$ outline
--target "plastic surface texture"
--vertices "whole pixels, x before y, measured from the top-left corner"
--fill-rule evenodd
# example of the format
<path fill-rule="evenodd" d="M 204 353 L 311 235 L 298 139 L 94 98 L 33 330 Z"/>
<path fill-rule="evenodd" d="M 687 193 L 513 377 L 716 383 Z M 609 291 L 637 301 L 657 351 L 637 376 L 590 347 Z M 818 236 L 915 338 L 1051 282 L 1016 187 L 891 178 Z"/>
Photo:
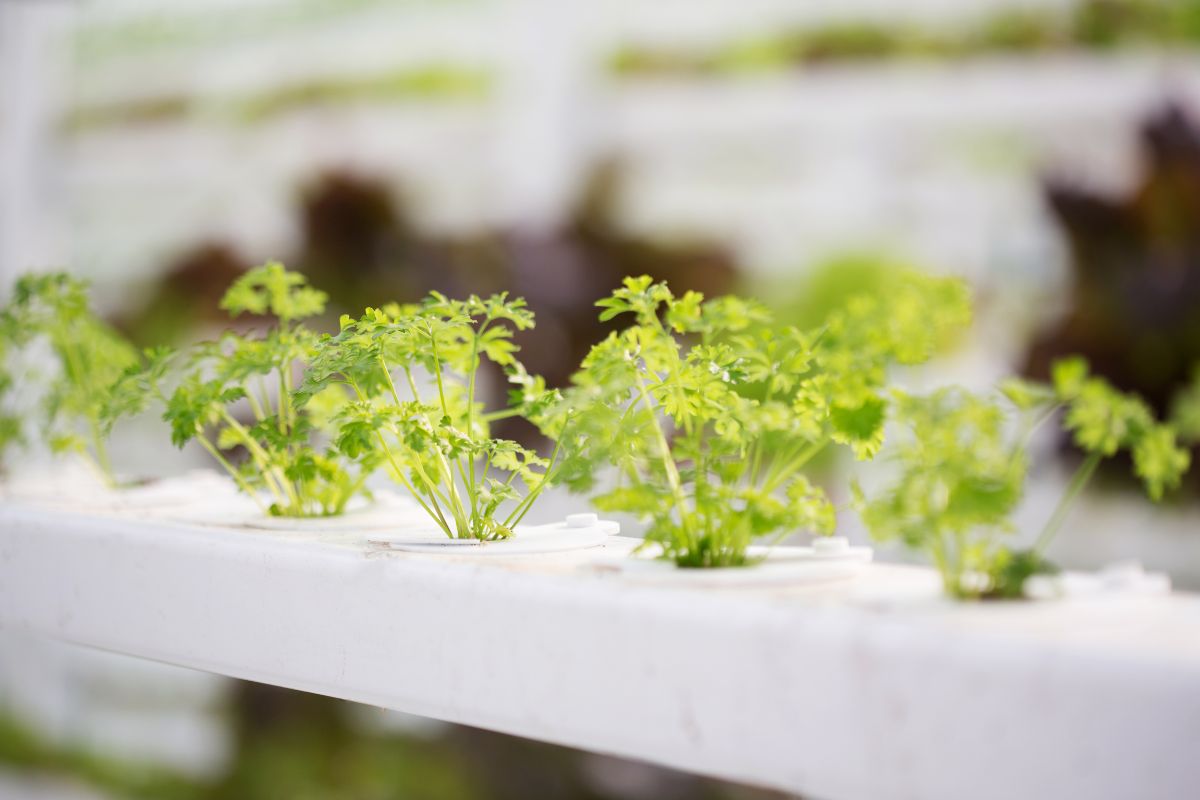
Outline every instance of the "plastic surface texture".
<path fill-rule="evenodd" d="M 367 540 L 370 544 L 395 550 L 409 552 L 470 554 L 484 556 L 503 556 L 540 554 L 598 547 L 620 531 L 618 523 L 600 520 L 595 514 L 572 514 L 564 522 L 532 526 L 518 526 L 509 540 L 483 541 L 472 539 L 451 539 L 435 529 L 393 530 L 368 534 Z"/>
<path fill-rule="evenodd" d="M 758 562 L 751 565 L 720 568 L 681 568 L 672 563 L 656 558 L 653 547 L 635 557 L 615 556 L 598 561 L 596 568 L 602 572 L 616 572 L 631 580 L 699 586 L 747 586 L 794 585 L 852 578 L 860 574 L 874 556 L 870 547 L 852 547 L 844 537 L 817 538 L 809 547 L 781 546 L 771 547 L 751 546 L 747 554 Z"/>
<path fill-rule="evenodd" d="M 1200 597 L 1183 594 L 1108 594 L 1043 603 L 955 604 L 942 598 L 938 577 L 928 569 L 866 563 L 859 578 L 799 586 L 709 587 L 596 573 L 597 558 L 628 553 L 637 541 L 613 536 L 598 548 L 508 558 L 393 552 L 366 544 L 361 534 L 284 535 L 279 532 L 188 526 L 130 516 L 88 516 L 5 503 L 0 506 L 0 626 L 208 671 L 313 692 L 830 800 L 1066 798 L 1164 800 L 1191 796 L 1200 779 Z"/>

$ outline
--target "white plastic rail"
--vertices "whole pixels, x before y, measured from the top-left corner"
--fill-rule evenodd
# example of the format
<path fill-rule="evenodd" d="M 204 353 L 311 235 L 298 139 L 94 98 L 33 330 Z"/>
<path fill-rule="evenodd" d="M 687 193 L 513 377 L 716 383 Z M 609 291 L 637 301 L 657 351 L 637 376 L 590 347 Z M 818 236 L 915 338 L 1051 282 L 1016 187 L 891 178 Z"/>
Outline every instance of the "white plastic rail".
<path fill-rule="evenodd" d="M 1180 594 L 1102 596 L 1070 601 L 966 606 L 941 601 L 933 573 L 916 568 L 872 564 L 857 579 L 796 588 L 711 588 L 638 581 L 594 568 L 598 550 L 508 557 L 381 552 L 350 533 L 311 534 L 191 527 L 147 519 L 41 510 L 8 502 L 0 506 L 0 627 L 44 634 L 71 642 L 224 674 L 824 798 L 1177 798 L 1194 796 L 1200 783 L 1200 597 Z M 608 559 L 631 543 L 615 537 L 603 548 Z"/>

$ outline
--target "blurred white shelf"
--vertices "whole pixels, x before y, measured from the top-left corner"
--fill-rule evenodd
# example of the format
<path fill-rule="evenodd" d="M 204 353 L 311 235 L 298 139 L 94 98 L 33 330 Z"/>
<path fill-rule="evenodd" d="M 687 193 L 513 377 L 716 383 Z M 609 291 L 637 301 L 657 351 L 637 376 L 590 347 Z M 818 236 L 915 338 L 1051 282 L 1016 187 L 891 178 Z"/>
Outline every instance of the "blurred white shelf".
<path fill-rule="evenodd" d="M 1057 275 L 1059 235 L 1047 219 L 1035 175 L 1050 166 L 1102 191 L 1125 190 L 1140 171 L 1136 125 L 1169 98 L 1200 108 L 1200 58 L 1193 54 L 1133 52 L 1114 54 L 1069 53 L 1034 57 L 982 57 L 950 62 L 892 61 L 829 66 L 761 76 L 611 80 L 592 74 L 599 64 L 573 64 L 582 76 L 562 89 L 565 104 L 545 129 L 531 122 L 526 93 L 509 86 L 487 102 L 405 102 L 298 108 L 249 126 L 200 116 L 146 124 L 103 126 L 64 137 L 59 175 L 79 266 L 98 278 L 148 277 L 175 253 L 206 237 L 229 240 L 255 258 L 284 252 L 294 237 L 295 191 L 323 169 L 338 167 L 378 177 L 402 189 L 423 230 L 465 231 L 539 218 L 532 208 L 512 199 L 513 186 L 531 174 L 574 187 L 595 154 L 613 155 L 627 169 L 619 200 L 620 223 L 630 231 L 653 236 L 714 236 L 729 243 L 743 262 L 757 271 L 788 271 L 836 251 L 869 249 L 893 250 L 971 275 Z M 559 143 L 574 155 L 549 158 Z"/>
<path fill-rule="evenodd" d="M 821 135 L 835 142 L 849 132 L 870 133 L 863 126 L 884 126 L 875 135 L 912 135 L 911 129 L 969 129 L 983 126 L 1037 134 L 1095 119 L 1107 121 L 1152 109 L 1165 97 L 1176 95 L 1185 100 L 1200 100 L 1200 58 L 1192 51 L 1133 51 L 1113 53 L 1067 52 L 1042 55 L 983 55 L 957 60 L 896 59 L 832 64 L 769 73 L 720 76 L 649 76 L 614 79 L 609 90 L 620 114 L 615 129 L 619 142 L 648 146 L 667 137 L 762 134 L 781 137 Z"/>
<path fill-rule="evenodd" d="M 1121 596 L 1049 603 L 963 606 L 942 601 L 934 573 L 923 569 L 875 564 L 858 580 L 798 588 L 716 590 L 629 582 L 591 568 L 597 551 L 511 558 L 402 554 L 369 550 L 352 535 L 308 535 L 179 526 L 150 519 L 47 511 L 8 502 L 0 506 L 0 626 L 84 645 L 823 798 L 1175 798 L 1191 796 L 1200 773 L 1200 595 Z M 631 540 L 613 539 L 612 549 L 630 547 Z"/>
<path fill-rule="evenodd" d="M 612 111 L 608 127 L 612 147 L 626 159 L 631 179 L 624 192 L 623 225 L 635 231 L 717 235 L 734 244 L 743 261 L 759 267 L 790 269 L 832 252 L 864 249 L 897 250 L 972 274 L 990 269 L 1003 276 L 1056 266 L 1054 246 L 1059 234 L 1047 220 L 1036 174 L 1053 170 L 1100 191 L 1126 191 L 1140 171 L 1137 125 L 1169 100 L 1200 108 L 1200 62 L 1194 54 L 1133 53 L 1109 54 L 1067 53 L 1033 57 L 979 57 L 950 62 L 891 60 L 800 69 L 776 74 L 716 77 L 644 77 L 612 82 L 603 98 Z"/>
<path fill-rule="evenodd" d="M 882 22 L 898 26 L 913 25 L 935 29 L 953 29 L 980 22 L 1000 12 L 1037 11 L 1048 14 L 1061 14 L 1080 4 L 1083 0 L 909 0 L 901 4 L 888 0 L 842 0 L 819 2 L 796 2 L 792 0 L 659 0 L 649 3 L 632 0 L 603 0 L 606 26 L 623 39 L 641 43 L 665 42 L 674 45 L 700 45 L 729 42 L 733 37 L 760 34 L 781 28 L 801 28 L 835 24 Z"/>

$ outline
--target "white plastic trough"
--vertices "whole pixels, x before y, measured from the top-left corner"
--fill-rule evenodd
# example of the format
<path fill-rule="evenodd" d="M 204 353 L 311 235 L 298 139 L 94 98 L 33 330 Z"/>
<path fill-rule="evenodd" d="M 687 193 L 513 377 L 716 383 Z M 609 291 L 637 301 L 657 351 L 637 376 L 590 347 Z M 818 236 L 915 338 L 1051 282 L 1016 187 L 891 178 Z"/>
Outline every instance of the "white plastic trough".
<path fill-rule="evenodd" d="M 343 531 L 292 536 L 273 531 L 188 526 L 129 513 L 101 517 L 7 502 L 0 505 L 0 627 L 237 677 L 288 687 L 821 798 L 1176 798 L 1192 796 L 1200 781 L 1200 597 L 1182 594 L 1100 594 L 1072 601 L 970 606 L 943 602 L 932 571 L 869 563 L 857 578 L 795 587 L 718 587 L 629 575 L 601 567 L 636 542 L 614 536 L 599 548 L 535 555 L 423 554 L 383 550 Z"/>

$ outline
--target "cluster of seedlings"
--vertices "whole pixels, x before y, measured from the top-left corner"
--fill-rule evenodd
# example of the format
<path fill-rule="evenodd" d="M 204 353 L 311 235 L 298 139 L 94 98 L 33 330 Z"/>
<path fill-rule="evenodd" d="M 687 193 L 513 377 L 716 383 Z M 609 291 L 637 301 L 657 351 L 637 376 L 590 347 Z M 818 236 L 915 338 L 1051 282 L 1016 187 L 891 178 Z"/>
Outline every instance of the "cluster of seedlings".
<path fill-rule="evenodd" d="M 21 277 L 0 317 L 0 453 L 40 440 L 56 452 L 77 451 L 115 488 L 106 442 L 120 419 L 156 408 L 179 448 L 195 440 L 269 516 L 309 517 L 341 515 L 355 497 L 369 498 L 368 478 L 381 472 L 404 489 L 447 537 L 488 541 L 510 538 L 538 498 L 552 484 L 589 494 L 598 509 L 635 515 L 648 524 L 644 545 L 682 568 L 740 567 L 754 564 L 753 543 L 773 543 L 794 533 L 833 534 L 839 513 L 813 475 L 814 459 L 839 448 L 858 460 L 892 461 L 892 483 L 873 493 L 849 486 L 852 504 L 878 540 L 896 539 L 926 554 L 942 574 L 947 592 L 959 598 L 1019 597 L 1026 578 L 1055 569 L 1042 553 L 1101 460 L 1126 451 L 1152 500 L 1178 485 L 1189 466 L 1189 453 L 1139 398 L 1119 392 L 1076 359 L 1060 361 L 1048 386 L 1012 379 L 987 396 L 951 387 L 916 396 L 894 386 L 892 367 L 924 363 L 971 320 L 970 295 L 957 280 L 902 273 L 852 298 L 813 330 L 780 324 L 763 304 L 734 296 L 709 299 L 638 276 L 598 302 L 601 320 L 628 323 L 592 348 L 567 388 L 553 389 L 519 362 L 513 333 L 535 327 L 524 301 L 501 295 L 454 300 L 434 292 L 421 303 L 368 308 L 359 318 L 343 316 L 337 333 L 321 333 L 305 322 L 325 312 L 326 295 L 277 263 L 267 263 L 238 278 L 220 304 L 231 315 L 269 321 L 251 332 L 234 331 L 179 351 L 158 348 L 139 353 L 90 311 L 85 285 L 64 274 Z M 1018 551 L 1004 541 L 1027 480 L 1031 434 L 1046 421 L 1064 425 L 1086 455 L 1033 548 Z M 520 417 L 533 424 L 550 444 L 544 454 L 492 433 L 493 422 Z M 490 408 L 481 387 L 486 362 L 508 379 L 507 401 Z M 23 402 L 41 410 L 38 433 Z"/>

